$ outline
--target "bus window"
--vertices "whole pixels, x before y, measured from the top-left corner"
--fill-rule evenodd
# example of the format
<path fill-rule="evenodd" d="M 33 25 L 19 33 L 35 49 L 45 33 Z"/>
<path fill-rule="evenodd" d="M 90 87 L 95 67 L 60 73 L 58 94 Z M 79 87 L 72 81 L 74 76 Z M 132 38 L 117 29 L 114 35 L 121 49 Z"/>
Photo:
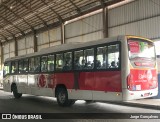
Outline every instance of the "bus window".
<path fill-rule="evenodd" d="M 34 64 L 34 58 L 30 58 L 29 61 L 29 70 L 30 72 L 34 72 L 35 67 Z"/>
<path fill-rule="evenodd" d="M 109 68 L 118 68 L 119 66 L 119 44 L 114 44 L 116 45 L 112 45 L 108 46 L 108 64 Z"/>
<path fill-rule="evenodd" d="M 23 69 L 24 73 L 28 72 L 28 59 L 24 59 L 24 65 Z"/>
<path fill-rule="evenodd" d="M 74 69 L 77 70 L 81 70 L 82 64 L 84 63 L 82 63 L 84 60 L 83 50 L 79 50 L 81 51 L 75 51 L 74 54 Z"/>
<path fill-rule="evenodd" d="M 84 60 L 86 60 L 82 63 L 85 63 L 83 68 L 86 69 L 93 69 L 94 67 L 94 49 L 92 48 L 93 49 L 88 49 L 84 50 Z"/>
<path fill-rule="evenodd" d="M 8 62 L 4 64 L 3 75 L 4 77 L 10 73 L 10 63 Z"/>
<path fill-rule="evenodd" d="M 23 66 L 23 60 L 20 60 L 18 63 L 18 73 L 24 73 L 23 70 L 24 69 Z"/>
<path fill-rule="evenodd" d="M 107 61 L 106 63 L 107 55 L 107 47 L 105 46 L 103 47 L 98 47 L 97 50 L 96 62 L 95 63 L 97 69 L 106 69 L 106 65 Z"/>
<path fill-rule="evenodd" d="M 35 67 L 35 72 L 40 72 L 40 57 L 35 57 L 35 63 L 34 61 L 35 65 L 34 63 Z"/>
<path fill-rule="evenodd" d="M 54 55 L 49 55 L 48 58 L 48 71 L 54 71 Z"/>
<path fill-rule="evenodd" d="M 18 62 L 16 61 L 14 62 L 12 62 L 11 65 L 11 73 L 17 73 L 18 71 Z"/>
<path fill-rule="evenodd" d="M 34 57 L 36 58 L 30 58 L 29 61 L 29 71 L 32 72 L 39 72 L 40 70 L 40 58 L 38 57 Z"/>
<path fill-rule="evenodd" d="M 56 54 L 56 70 L 62 70 L 63 68 L 63 54 Z"/>
<path fill-rule="evenodd" d="M 72 68 L 72 52 L 66 52 L 68 53 L 64 53 L 64 63 L 63 70 L 71 70 Z"/>
<path fill-rule="evenodd" d="M 128 40 L 129 52 L 129 56 L 130 60 L 139 59 L 150 59 L 155 60 L 155 48 L 153 43 L 149 42 L 143 42 L 143 40 L 137 40 L 131 39 L 133 40 Z"/>
<path fill-rule="evenodd" d="M 41 72 L 47 72 L 48 65 L 48 61 L 46 60 L 48 60 L 48 56 L 42 56 L 41 59 Z"/>

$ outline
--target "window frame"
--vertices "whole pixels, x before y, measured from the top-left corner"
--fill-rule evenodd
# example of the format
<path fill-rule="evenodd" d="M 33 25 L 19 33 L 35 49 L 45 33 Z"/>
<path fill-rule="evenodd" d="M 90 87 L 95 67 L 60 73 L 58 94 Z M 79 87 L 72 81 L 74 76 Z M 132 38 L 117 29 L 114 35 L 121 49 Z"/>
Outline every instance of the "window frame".
<path fill-rule="evenodd" d="M 33 56 L 20 59 L 19 59 L 8 61 L 6 62 L 10 62 L 10 73 L 8 74 L 13 74 L 11 75 L 18 74 L 31 74 L 48 73 L 54 73 L 65 72 L 63 73 L 68 72 L 76 72 L 74 71 L 83 72 L 87 72 L 104 71 L 120 71 L 121 69 L 121 42 L 119 41 L 113 41 L 115 42 L 111 42 L 107 43 L 107 42 L 102 44 L 98 44 L 96 45 L 83 47 L 72 49 L 61 51 L 54 52 L 40 55 Z M 102 47 L 106 46 L 107 48 L 107 53 L 108 51 L 108 46 L 111 45 L 115 45 L 118 44 L 119 46 L 119 67 L 117 68 L 113 68 L 97 69 L 94 61 L 94 68 L 92 69 L 81 69 L 79 70 L 75 69 L 74 62 L 75 56 L 75 52 L 78 51 L 82 50 L 83 52 L 83 58 L 84 56 L 84 50 L 91 49 L 93 48 L 94 52 L 94 60 L 96 60 L 97 53 L 97 49 L 98 47 Z M 72 56 L 72 69 L 70 70 L 63 70 L 63 66 L 61 70 L 57 70 L 56 65 L 56 60 L 57 56 L 55 55 L 59 54 L 62 54 L 63 58 L 63 63 L 64 65 L 64 54 L 70 52 L 71 52 Z M 25 59 L 26 60 L 28 60 L 28 72 L 22 73 L 11 73 L 12 67 L 11 63 L 13 62 L 17 62 L 18 61 L 19 63 L 19 60 L 23 60 L 23 63 Z M 50 55 L 54 55 L 54 71 L 49 71 L 47 67 L 47 72 L 42 72 L 41 69 L 41 57 L 46 56 L 47 56 L 47 64 L 48 62 L 48 56 Z M 33 58 L 34 58 L 34 64 L 35 62 L 35 58 L 36 58 L 39 57 L 40 59 L 40 68 L 39 72 L 30 72 L 29 68 L 30 64 L 30 59 Z M 24 68 L 24 63 L 23 65 Z M 19 71 L 19 66 L 18 69 Z"/>
<path fill-rule="evenodd" d="M 50 53 L 48 54 L 47 55 L 47 63 L 49 60 L 49 55 L 53 55 L 54 57 L 54 70 L 53 71 L 49 71 L 47 67 L 48 74 L 49 73 L 55 72 L 56 68 L 56 54 L 54 53 Z"/>
<path fill-rule="evenodd" d="M 15 60 L 11 61 L 10 75 L 11 74 L 18 74 L 19 67 L 18 66 L 18 60 Z M 12 65 L 13 61 L 15 63 L 17 63 L 17 71 L 13 73 L 12 72 Z"/>
<path fill-rule="evenodd" d="M 4 63 L 4 65 L 5 67 L 5 64 L 10 64 L 8 65 L 9 67 L 9 74 L 8 72 L 5 76 L 4 73 L 4 67 L 3 68 L 3 75 L 4 79 L 6 76 L 11 74 L 11 61 L 8 61 Z"/>
<path fill-rule="evenodd" d="M 19 66 L 21 60 L 23 62 L 23 65 L 22 66 L 24 70 L 24 59 L 22 59 L 20 60 L 18 60 L 18 69 L 18 74 L 24 74 L 21 72 L 19 72 L 20 71 L 19 67 L 20 68 Z"/>
<path fill-rule="evenodd" d="M 41 55 L 40 58 L 40 71 L 41 73 L 47 73 L 48 71 L 48 55 Z M 47 71 L 44 71 L 42 72 L 41 68 L 42 68 L 41 62 L 42 64 L 42 57 L 45 56 L 47 57 Z"/>

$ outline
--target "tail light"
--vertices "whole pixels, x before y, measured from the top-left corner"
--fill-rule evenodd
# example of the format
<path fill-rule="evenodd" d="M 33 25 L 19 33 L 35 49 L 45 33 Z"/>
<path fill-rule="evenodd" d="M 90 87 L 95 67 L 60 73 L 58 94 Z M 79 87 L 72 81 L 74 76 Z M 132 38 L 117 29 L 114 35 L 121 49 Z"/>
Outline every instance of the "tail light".
<path fill-rule="evenodd" d="M 130 85 L 131 77 L 130 73 L 127 77 L 127 88 L 130 89 Z"/>

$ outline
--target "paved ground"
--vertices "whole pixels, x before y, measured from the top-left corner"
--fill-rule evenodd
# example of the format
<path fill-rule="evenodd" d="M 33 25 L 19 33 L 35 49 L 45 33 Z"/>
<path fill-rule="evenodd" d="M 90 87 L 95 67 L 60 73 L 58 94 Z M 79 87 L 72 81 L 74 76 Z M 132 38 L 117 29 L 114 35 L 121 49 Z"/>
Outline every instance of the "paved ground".
<path fill-rule="evenodd" d="M 113 102 L 115 103 L 111 102 L 107 102 L 109 103 L 123 105 L 128 106 L 132 106 L 144 108 L 149 108 L 157 110 L 160 110 L 160 99 L 147 98 L 147 99 L 134 100 L 130 101 L 122 102 Z"/>
<path fill-rule="evenodd" d="M 139 115 L 143 113 L 147 113 L 150 115 L 154 115 L 157 113 L 159 113 L 158 115 L 160 116 L 160 110 L 156 109 L 148 108 L 144 108 L 132 106 L 127 106 L 115 104 L 107 103 L 96 102 L 94 103 L 88 104 L 84 101 L 78 101 L 71 107 L 67 107 L 63 108 L 58 106 L 56 100 L 57 99 L 46 97 L 38 97 L 38 96 L 22 95 L 24 96 L 20 99 L 14 99 L 11 93 L 3 92 L 4 91 L 0 90 L 0 113 L 46 113 L 61 113 L 59 114 L 58 114 L 59 118 L 67 116 L 72 116 L 72 114 L 66 114 L 69 113 L 73 113 L 73 116 L 77 116 L 77 119 L 75 120 L 72 119 L 72 121 L 76 121 L 81 122 L 82 120 L 78 118 L 81 113 L 82 116 L 85 112 L 89 114 L 85 114 L 91 117 L 90 119 L 84 119 L 85 122 L 103 121 L 113 121 L 111 120 L 102 119 L 107 117 L 105 116 L 113 116 L 110 118 L 114 119 L 114 117 L 123 118 L 124 114 L 126 117 L 127 113 L 129 113 Z M 132 122 L 136 122 L 136 121 L 132 119 L 131 121 L 126 119 L 124 120 L 127 121 Z M 114 120 L 115 122 L 119 121 L 121 122 L 122 119 L 116 119 Z M 102 114 L 99 120 L 96 118 L 99 118 L 99 114 Z M 152 120 L 152 122 L 159 122 L 156 120 Z M 149 122 L 149 120 L 145 120 L 145 122 Z M 113 114 L 107 114 L 109 113 L 115 113 Z M 60 121 L 60 119 L 57 120 Z M 74 114 L 77 113 L 79 114 Z M 91 114 L 88 113 L 93 113 Z M 91 118 L 93 117 L 94 119 Z"/>

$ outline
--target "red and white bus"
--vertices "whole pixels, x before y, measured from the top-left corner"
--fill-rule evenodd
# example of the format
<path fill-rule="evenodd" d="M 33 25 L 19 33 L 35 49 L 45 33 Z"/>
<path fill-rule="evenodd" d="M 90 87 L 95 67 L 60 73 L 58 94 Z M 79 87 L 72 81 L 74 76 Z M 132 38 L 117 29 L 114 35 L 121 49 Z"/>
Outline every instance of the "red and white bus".
<path fill-rule="evenodd" d="M 157 68 L 155 49 L 154 43 L 150 40 L 142 37 L 130 36 L 121 35 L 123 36 L 119 36 L 83 43 L 69 44 L 65 44 L 48 48 L 35 53 L 16 57 L 7 59 L 4 64 L 4 78 L 3 83 L 4 91 L 13 92 L 14 98 L 20 98 L 24 94 L 28 94 L 44 96 L 55 97 L 57 98 L 57 101 L 60 106 L 68 106 L 74 104 L 75 100 L 83 100 L 106 101 L 124 101 L 144 98 L 156 96 L 158 93 L 158 89 Z"/>

